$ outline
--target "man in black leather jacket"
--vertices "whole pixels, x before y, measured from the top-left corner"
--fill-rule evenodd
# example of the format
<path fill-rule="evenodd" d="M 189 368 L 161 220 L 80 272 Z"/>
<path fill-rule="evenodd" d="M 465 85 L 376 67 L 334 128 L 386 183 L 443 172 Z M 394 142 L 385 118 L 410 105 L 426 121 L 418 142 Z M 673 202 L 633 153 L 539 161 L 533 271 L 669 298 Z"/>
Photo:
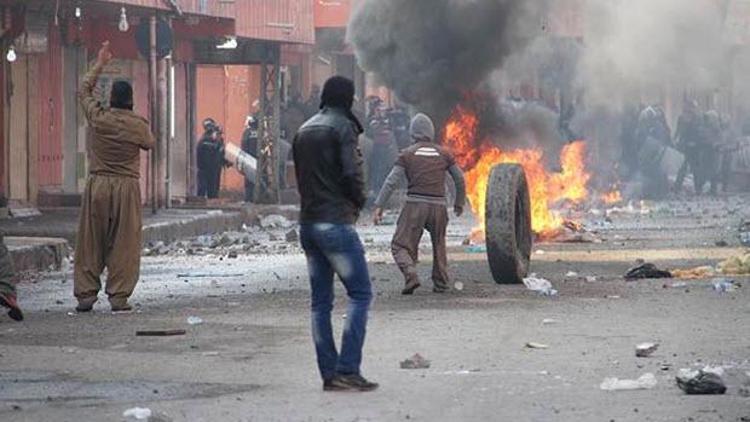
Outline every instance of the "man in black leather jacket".
<path fill-rule="evenodd" d="M 369 308 L 372 298 L 372 289 L 363 246 L 354 226 L 365 203 L 363 163 L 357 139 L 364 129 L 351 111 L 354 98 L 354 85 L 351 80 L 336 76 L 327 81 L 322 92 L 320 111 L 300 127 L 294 140 L 293 151 L 298 188 L 301 199 L 300 228 L 300 239 L 307 258 L 311 289 L 312 328 L 318 363 L 325 391 L 372 391 L 379 386 L 363 378 L 360 371 Z M 350 298 L 340 355 L 335 346 L 331 321 L 334 296 L 334 272 L 342 281 Z"/>

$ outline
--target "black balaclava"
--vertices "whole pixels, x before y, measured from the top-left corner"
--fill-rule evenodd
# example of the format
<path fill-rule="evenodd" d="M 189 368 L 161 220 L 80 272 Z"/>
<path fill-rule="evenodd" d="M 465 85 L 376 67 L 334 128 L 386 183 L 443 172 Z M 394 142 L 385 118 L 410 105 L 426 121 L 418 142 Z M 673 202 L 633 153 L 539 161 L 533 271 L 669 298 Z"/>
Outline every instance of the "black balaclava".
<path fill-rule="evenodd" d="M 339 76 L 333 76 L 325 82 L 321 96 L 321 101 L 320 108 L 322 109 L 326 107 L 339 108 L 343 109 L 346 113 L 347 117 L 355 124 L 358 134 L 364 133 L 363 127 L 355 115 L 351 111 L 354 102 L 355 88 L 353 81 L 345 77 Z"/>
<path fill-rule="evenodd" d="M 112 86 L 110 101 L 110 108 L 133 110 L 133 90 L 131 84 L 125 81 L 115 81 Z"/>

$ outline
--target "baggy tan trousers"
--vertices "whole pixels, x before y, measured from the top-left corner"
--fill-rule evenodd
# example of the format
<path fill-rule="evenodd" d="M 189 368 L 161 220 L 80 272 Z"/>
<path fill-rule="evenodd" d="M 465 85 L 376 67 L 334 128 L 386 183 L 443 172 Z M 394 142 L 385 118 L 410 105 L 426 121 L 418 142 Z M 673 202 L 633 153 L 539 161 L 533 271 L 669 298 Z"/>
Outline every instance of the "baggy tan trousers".
<path fill-rule="evenodd" d="M 432 280 L 436 288 L 447 288 L 449 282 L 446 243 L 446 233 L 449 219 L 446 206 L 434 204 L 407 201 L 402 210 L 397 223 L 397 227 L 391 245 L 394 260 L 408 282 L 417 279 L 416 264 L 418 260 L 418 247 L 425 229 L 429 232 L 433 247 L 433 263 Z"/>
<path fill-rule="evenodd" d="M 74 294 L 81 304 L 93 304 L 101 287 L 100 277 L 105 267 L 109 270 L 105 290 L 113 307 L 125 305 L 133 292 L 139 278 L 141 249 L 142 229 L 141 200 L 139 180 L 131 177 L 95 175 L 90 175 L 84 193 L 75 253 L 74 282 Z"/>
<path fill-rule="evenodd" d="M 0 235 L 0 294 L 16 299 L 16 279 L 12 260 L 9 252 L 3 241 L 2 235 Z"/>

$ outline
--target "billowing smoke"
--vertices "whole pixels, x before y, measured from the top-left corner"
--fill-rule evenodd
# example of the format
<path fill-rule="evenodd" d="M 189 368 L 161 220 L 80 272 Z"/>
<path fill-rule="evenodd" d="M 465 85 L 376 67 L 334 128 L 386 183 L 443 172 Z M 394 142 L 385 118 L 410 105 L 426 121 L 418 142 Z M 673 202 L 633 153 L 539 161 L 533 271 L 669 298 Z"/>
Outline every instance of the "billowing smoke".
<path fill-rule="evenodd" d="M 500 67 L 508 56 L 522 49 L 541 31 L 542 21 L 541 17 L 542 1 L 517 0 L 364 0 L 352 17 L 348 30 L 348 39 L 355 48 L 359 64 L 366 70 L 374 73 L 382 83 L 392 89 L 400 99 L 434 116 L 438 122 L 442 121 L 462 98 L 484 81 L 492 71 Z"/>
<path fill-rule="evenodd" d="M 712 0 L 631 0 L 601 0 L 585 2 L 583 12 L 585 48 L 579 63 L 576 83 L 584 90 L 588 107 L 620 108 L 625 103 L 640 100 L 649 103 L 660 101 L 671 90 L 685 90 L 687 95 L 718 88 L 727 77 L 728 64 L 727 59 L 728 45 L 725 41 L 724 22 L 728 1 L 720 2 Z"/>

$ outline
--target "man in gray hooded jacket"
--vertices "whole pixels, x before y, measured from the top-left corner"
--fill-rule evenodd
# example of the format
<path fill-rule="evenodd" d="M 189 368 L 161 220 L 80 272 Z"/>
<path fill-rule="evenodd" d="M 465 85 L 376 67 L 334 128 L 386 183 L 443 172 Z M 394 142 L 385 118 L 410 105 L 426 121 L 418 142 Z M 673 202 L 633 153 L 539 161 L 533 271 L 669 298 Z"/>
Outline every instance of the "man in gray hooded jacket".
<path fill-rule="evenodd" d="M 456 197 L 453 209 L 457 217 L 462 214 L 465 201 L 465 184 L 463 174 L 449 151 L 435 143 L 435 130 L 432 120 L 421 112 L 412 119 L 410 127 L 410 134 L 414 144 L 403 151 L 386 180 L 375 202 L 374 224 L 379 224 L 382 218 L 383 209 L 392 193 L 405 177 L 408 184 L 406 203 L 401 212 L 391 246 L 394 259 L 405 278 L 405 286 L 401 293 L 410 296 L 420 285 L 416 269 L 419 243 L 425 229 L 430 233 L 434 257 L 432 277 L 434 285 L 433 291 L 437 293 L 449 291 L 449 282 L 446 245 L 446 235 L 448 218 L 445 182 L 447 173 L 451 175 L 456 187 Z"/>

